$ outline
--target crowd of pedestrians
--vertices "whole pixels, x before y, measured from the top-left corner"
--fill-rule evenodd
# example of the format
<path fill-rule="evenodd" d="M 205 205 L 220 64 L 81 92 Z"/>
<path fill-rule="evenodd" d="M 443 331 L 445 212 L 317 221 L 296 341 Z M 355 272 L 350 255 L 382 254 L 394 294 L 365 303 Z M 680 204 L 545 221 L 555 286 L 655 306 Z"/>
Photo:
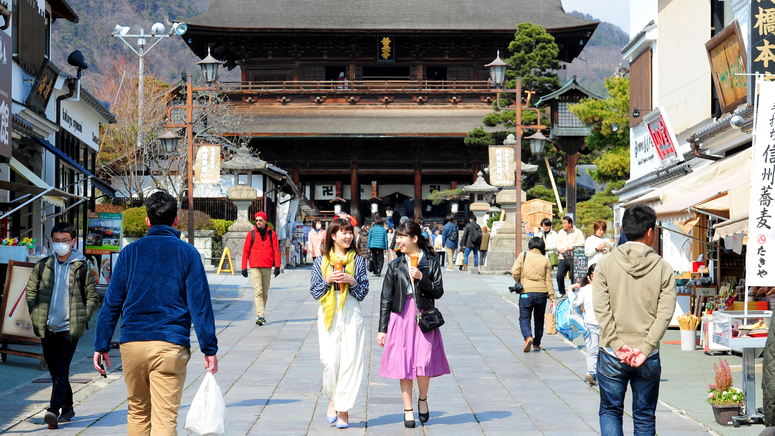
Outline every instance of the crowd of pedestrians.
<path fill-rule="evenodd" d="M 462 270 L 467 268 L 472 255 L 475 268 L 485 263 L 491 237 L 489 229 L 470 217 L 462 230 L 451 214 L 440 228 L 393 214 L 358 228 L 354 218 L 344 215 L 325 223 L 316 219 L 308 235 L 308 248 L 313 261 L 310 278 L 310 295 L 319 302 L 317 326 L 324 392 L 328 399 L 327 421 L 338 428 L 349 428 L 349 411 L 355 406 L 363 376 L 365 337 L 361 303 L 370 291 L 369 273 L 382 278 L 378 330 L 374 340 L 383 350 L 379 370 L 380 377 L 397 380 L 403 404 L 403 422 L 406 428 L 416 427 L 415 414 L 422 424 L 430 420 L 429 395 L 430 379 L 450 373 L 438 317 L 428 322 L 428 315 L 437 314 L 436 303 L 444 294 L 442 270 L 452 271 L 459 256 Z M 639 205 L 626 209 L 621 225 L 626 241 L 614 248 L 603 221 L 594 222 L 593 234 L 586 238 L 570 217 L 562 217 L 562 229 L 555 231 L 547 218 L 528 243 L 528 250 L 516 256 L 510 273 L 519 286 L 519 324 L 525 353 L 541 351 L 547 308 L 566 295 L 565 279 L 572 267 L 574 247 L 583 247 L 590 268 L 568 288 L 570 306 L 583 316 L 587 362 L 586 383 L 600 385 L 600 431 L 606 435 L 621 435 L 623 404 L 628 385 L 633 393 L 633 420 L 636 434 L 654 434 L 661 365 L 659 347 L 675 308 L 676 291 L 673 270 L 651 247 L 656 237 L 656 216 L 652 208 Z M 176 199 L 160 191 L 147 200 L 148 235 L 124 248 L 116 265 L 99 315 L 95 337 L 94 368 L 103 375 L 111 365 L 108 352 L 115 327 L 121 317 L 120 349 L 128 395 L 128 435 L 174 434 L 190 354 L 190 328 L 193 323 L 207 372 L 218 372 L 218 348 L 209 286 L 198 251 L 179 239 Z M 57 223 L 51 231 L 54 255 L 35 264 L 25 292 L 36 336 L 40 336 L 53 383 L 50 402 L 44 420 L 50 429 L 75 417 L 68 370 L 78 341 L 99 304 L 93 274 L 88 274 L 84 256 L 74 248 L 77 232 L 71 223 Z M 265 212 L 257 212 L 255 226 L 245 238 L 242 261 L 242 276 L 252 276 L 257 326 L 267 324 L 264 313 L 271 277 L 280 274 L 280 253 L 276 234 L 268 224 Z M 158 264 L 165 264 L 165 274 L 147 274 Z M 418 396 L 413 402 L 413 386 L 416 380 Z M 552 275 L 556 267 L 556 287 Z"/>

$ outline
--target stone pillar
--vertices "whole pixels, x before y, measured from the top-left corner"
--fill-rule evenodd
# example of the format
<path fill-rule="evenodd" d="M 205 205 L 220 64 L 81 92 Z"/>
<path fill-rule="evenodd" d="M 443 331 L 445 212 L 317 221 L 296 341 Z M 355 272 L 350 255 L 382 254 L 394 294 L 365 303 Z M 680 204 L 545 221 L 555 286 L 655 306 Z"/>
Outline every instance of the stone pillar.
<path fill-rule="evenodd" d="M 484 274 L 501 274 L 508 273 L 513 265 L 515 258 L 515 250 L 516 224 L 515 220 L 516 214 L 516 191 L 513 187 L 503 189 L 497 194 L 496 201 L 506 213 L 506 218 L 504 223 L 491 238 L 487 258 L 487 266 L 481 267 L 480 272 Z M 523 232 L 522 243 L 522 251 L 527 251 L 527 244 L 529 237 Z M 525 200 L 526 195 L 522 191 L 522 199 Z"/>
<path fill-rule="evenodd" d="M 237 219 L 235 223 L 229 227 L 228 232 L 222 236 L 222 242 L 224 247 L 228 247 L 232 258 L 235 262 L 235 266 L 239 268 L 241 264 L 242 251 L 247 234 L 254 228 L 249 220 L 248 211 L 253 202 L 257 197 L 257 190 L 247 185 L 238 185 L 228 191 L 228 198 L 237 206 Z"/>

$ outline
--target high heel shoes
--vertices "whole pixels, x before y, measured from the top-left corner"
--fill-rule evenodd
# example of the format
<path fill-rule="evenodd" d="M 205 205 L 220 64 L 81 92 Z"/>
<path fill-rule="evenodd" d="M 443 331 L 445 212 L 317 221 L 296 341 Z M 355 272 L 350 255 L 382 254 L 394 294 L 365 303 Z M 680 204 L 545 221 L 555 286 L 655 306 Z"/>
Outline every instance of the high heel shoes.
<path fill-rule="evenodd" d="M 412 415 L 412 419 L 407 421 L 406 416 L 406 412 L 413 412 L 413 409 L 404 409 L 404 424 L 406 428 L 415 428 L 416 424 L 413 414 Z"/>
<path fill-rule="evenodd" d="M 341 419 L 341 414 L 339 414 L 338 419 L 336 422 L 336 428 L 339 429 L 345 429 L 349 427 L 349 423 Z M 349 422 L 349 414 L 347 414 L 348 420 Z"/>
<path fill-rule="evenodd" d="M 418 398 L 418 416 L 421 423 L 426 423 L 429 419 L 429 411 L 427 402 L 427 398 L 423 399 Z M 426 413 L 421 413 L 420 402 L 425 402 L 426 406 Z"/>

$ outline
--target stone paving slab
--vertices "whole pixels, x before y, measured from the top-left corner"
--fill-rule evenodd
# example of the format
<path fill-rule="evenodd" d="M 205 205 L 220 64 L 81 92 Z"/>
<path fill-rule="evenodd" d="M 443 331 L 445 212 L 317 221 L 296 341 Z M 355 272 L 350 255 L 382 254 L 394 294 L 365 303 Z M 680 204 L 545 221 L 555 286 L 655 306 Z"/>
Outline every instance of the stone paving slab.
<path fill-rule="evenodd" d="M 364 377 L 356 406 L 350 413 L 350 428 L 344 433 L 371 435 L 425 434 L 430 435 L 599 435 L 597 410 L 598 392 L 582 382 L 586 361 L 576 345 L 556 336 L 544 337 L 544 351 L 523 353 L 518 324 L 518 309 L 507 296 L 508 276 L 478 276 L 457 272 L 445 272 L 445 296 L 437 303 L 447 322 L 442 331 L 452 374 L 432 380 L 429 394 L 430 422 L 413 429 L 404 429 L 399 382 L 378 376 L 382 349 L 375 344 L 382 279 L 370 279 L 371 292 L 362 305 L 366 338 Z M 210 275 L 219 340 L 219 372 L 216 376 L 228 408 L 229 435 L 322 435 L 343 433 L 325 422 L 328 399 L 322 395 L 322 369 L 320 365 L 316 324 L 318 304 L 309 294 L 309 269 L 298 268 L 273 279 L 266 312 L 269 325 L 256 327 L 251 287 L 241 276 Z M 116 365 L 107 380 L 94 376 L 88 358 L 78 362 L 73 376 L 94 378 L 76 393 L 76 416 L 73 422 L 62 425 L 56 435 L 101 435 L 126 434 L 126 393 L 117 349 L 110 356 Z M 26 384 L 16 388 L 16 409 L 6 395 L 0 396 L 0 429 L 5 433 L 48 433 L 41 419 L 50 388 L 38 385 L 35 391 Z M 709 429 L 661 404 L 658 410 L 657 426 L 659 435 L 690 435 L 709 434 Z M 202 379 L 204 362 L 192 332 L 192 352 L 178 423 L 179 435 L 189 434 L 183 428 L 188 407 Z M 625 415 L 625 432 L 632 432 L 632 420 Z M 1 413 L 7 407 L 12 413 Z"/>

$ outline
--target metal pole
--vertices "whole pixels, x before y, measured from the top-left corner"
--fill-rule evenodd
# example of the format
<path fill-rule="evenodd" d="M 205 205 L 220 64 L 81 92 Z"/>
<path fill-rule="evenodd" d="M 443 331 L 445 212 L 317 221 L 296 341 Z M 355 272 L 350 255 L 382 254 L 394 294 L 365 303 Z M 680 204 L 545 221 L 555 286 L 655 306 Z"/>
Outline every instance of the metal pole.
<path fill-rule="evenodd" d="M 516 221 L 515 226 L 515 258 L 521 253 L 522 239 L 521 192 L 521 151 L 522 129 L 521 123 L 522 119 L 521 113 L 522 109 L 521 104 L 521 77 L 516 77 L 516 104 L 515 108 L 516 122 L 516 139 L 514 159 L 515 159 L 516 177 L 516 208 L 515 217 Z"/>
<path fill-rule="evenodd" d="M 142 115 L 144 108 L 143 100 L 144 98 L 144 50 L 145 42 L 143 29 L 141 29 L 139 42 L 140 41 L 138 54 L 139 58 L 139 68 L 138 73 L 139 77 L 138 88 L 138 126 L 137 141 L 138 153 L 142 147 L 142 131 L 143 119 Z"/>
<path fill-rule="evenodd" d="M 188 198 L 188 242 L 194 246 L 194 225 L 193 186 L 193 116 L 192 79 L 189 73 L 187 79 L 187 176 Z"/>

